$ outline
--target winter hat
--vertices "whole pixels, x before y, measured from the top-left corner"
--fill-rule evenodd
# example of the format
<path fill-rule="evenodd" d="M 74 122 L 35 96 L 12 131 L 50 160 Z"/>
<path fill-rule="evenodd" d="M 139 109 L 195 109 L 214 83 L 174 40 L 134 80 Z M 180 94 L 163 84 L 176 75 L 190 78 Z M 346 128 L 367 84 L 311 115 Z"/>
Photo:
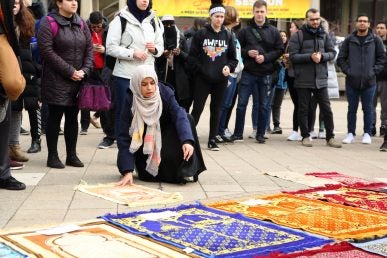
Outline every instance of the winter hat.
<path fill-rule="evenodd" d="M 209 13 L 211 17 L 214 13 L 226 13 L 225 8 L 223 4 L 223 0 L 211 0 L 211 5 L 209 9 Z"/>
<path fill-rule="evenodd" d="M 169 15 L 164 15 L 161 19 L 162 23 L 164 21 L 175 21 L 175 20 L 173 16 L 168 14 Z"/>
<path fill-rule="evenodd" d="M 26 6 L 27 7 L 32 5 L 32 0 L 23 0 L 24 6 Z"/>

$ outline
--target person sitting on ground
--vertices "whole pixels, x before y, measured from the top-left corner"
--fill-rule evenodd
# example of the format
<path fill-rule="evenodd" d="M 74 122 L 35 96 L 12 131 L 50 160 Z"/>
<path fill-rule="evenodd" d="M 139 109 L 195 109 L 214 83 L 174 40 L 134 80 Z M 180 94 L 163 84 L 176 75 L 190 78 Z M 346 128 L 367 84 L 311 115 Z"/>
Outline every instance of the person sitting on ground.
<path fill-rule="evenodd" d="M 120 128 L 117 139 L 118 149 L 117 164 L 119 171 L 123 176 L 117 185 L 133 184 L 133 172 L 135 167 L 140 180 L 147 181 L 159 181 L 175 183 L 185 183 L 188 177 L 192 177 L 196 182 L 200 173 L 206 169 L 201 152 L 193 118 L 185 112 L 183 108 L 178 105 L 172 89 L 158 81 L 154 66 L 148 65 L 141 65 L 134 70 L 130 85 L 130 90 L 126 97 L 122 110 L 120 120 Z"/>

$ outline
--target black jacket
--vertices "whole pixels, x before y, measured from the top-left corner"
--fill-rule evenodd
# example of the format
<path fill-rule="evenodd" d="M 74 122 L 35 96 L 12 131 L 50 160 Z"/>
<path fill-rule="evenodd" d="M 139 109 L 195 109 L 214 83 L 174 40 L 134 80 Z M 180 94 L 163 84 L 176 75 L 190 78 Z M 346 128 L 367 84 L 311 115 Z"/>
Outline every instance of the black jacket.
<path fill-rule="evenodd" d="M 376 75 L 383 71 L 385 62 L 385 52 L 383 43 L 380 37 L 374 35 L 370 28 L 368 33 L 362 45 L 356 35 L 357 31 L 354 32 L 348 36 L 342 44 L 337 60 L 337 63 L 346 76 L 346 85 L 350 86 L 357 89 L 364 89 L 376 85 Z"/>
<path fill-rule="evenodd" d="M 225 82 L 229 79 L 223 75 L 222 71 L 224 66 L 229 66 L 231 72 L 234 71 L 238 63 L 236 56 L 236 49 L 234 41 L 230 33 L 226 31 L 225 27 L 222 27 L 220 32 L 215 32 L 210 25 L 206 25 L 205 27 L 194 34 L 191 46 L 189 53 L 189 57 L 188 61 L 193 73 L 205 79 L 205 81 L 216 83 L 221 82 Z"/>
<path fill-rule="evenodd" d="M 294 69 L 295 79 L 294 88 L 315 88 L 320 89 L 328 86 L 328 75 L 327 62 L 335 59 L 336 53 L 333 43 L 328 33 L 325 32 L 321 27 L 315 32 L 313 32 L 307 28 L 307 25 L 303 25 L 299 31 L 291 36 L 289 43 L 289 52 L 291 61 Z M 312 60 L 311 55 L 315 52 L 320 52 L 322 56 L 321 62 L 317 64 Z"/>
<path fill-rule="evenodd" d="M 252 74 L 261 76 L 268 75 L 272 74 L 275 70 L 274 64 L 278 58 L 283 54 L 284 48 L 280 34 L 276 27 L 272 26 L 266 21 L 264 25 L 260 27 L 255 23 L 254 19 L 249 21 L 249 25 L 241 30 L 238 35 L 238 39 L 241 45 L 242 54 L 244 66 L 244 70 Z M 258 50 L 260 54 L 263 54 L 265 60 L 263 64 L 258 64 L 255 60 L 248 55 L 248 50 Z M 261 39 L 260 41 L 253 32 L 253 30 L 258 32 Z"/>

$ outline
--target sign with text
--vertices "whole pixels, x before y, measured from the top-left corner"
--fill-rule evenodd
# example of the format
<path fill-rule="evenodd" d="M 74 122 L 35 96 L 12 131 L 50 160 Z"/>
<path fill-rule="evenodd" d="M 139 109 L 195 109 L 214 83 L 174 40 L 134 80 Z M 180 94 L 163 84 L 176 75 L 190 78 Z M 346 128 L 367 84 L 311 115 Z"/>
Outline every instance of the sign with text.
<path fill-rule="evenodd" d="M 153 9 L 156 10 L 158 16 L 162 16 L 168 14 L 178 17 L 209 17 L 209 7 L 211 4 L 211 0 L 153 0 Z M 310 0 L 267 0 L 268 12 L 268 18 L 304 18 L 306 10 L 310 8 Z M 224 0 L 223 3 L 226 7 L 228 5 L 237 8 L 240 18 L 251 18 L 253 15 L 253 5 L 256 0 Z"/>

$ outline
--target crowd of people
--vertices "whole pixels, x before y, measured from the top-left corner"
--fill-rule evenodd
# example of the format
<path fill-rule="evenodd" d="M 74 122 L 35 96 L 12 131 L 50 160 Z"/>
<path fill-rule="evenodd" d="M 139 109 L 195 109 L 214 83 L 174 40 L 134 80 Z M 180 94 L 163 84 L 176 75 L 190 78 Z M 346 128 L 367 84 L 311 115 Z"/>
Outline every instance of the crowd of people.
<path fill-rule="evenodd" d="M 243 142 L 246 111 L 250 96 L 252 97 L 252 131 L 249 136 L 261 144 L 267 143 L 267 134 L 283 134 L 280 124 L 282 100 L 288 90 L 295 109 L 292 114 L 293 127 L 288 141 L 300 141 L 302 146 L 312 147 L 314 138 L 324 138 L 328 147 L 341 148 L 342 144 L 335 138 L 333 116 L 330 99 L 340 97 L 335 64 L 346 75 L 347 117 L 348 133 L 341 143 L 350 144 L 356 141 L 356 115 L 360 97 L 364 114 L 362 143 L 371 144 L 376 132 L 376 106 L 380 97 L 381 109 L 380 135 L 385 137 L 380 150 L 387 151 L 387 89 L 387 67 L 386 63 L 387 33 L 385 21 L 376 23 L 374 32 L 367 14 L 359 14 L 356 19 L 356 30 L 340 43 L 329 30 L 329 24 L 314 7 L 306 10 L 305 19 L 291 21 L 289 31 L 280 31 L 267 19 L 268 7 L 266 1 L 256 0 L 252 7 L 252 17 L 245 26 L 241 25 L 237 9 L 231 6 L 224 6 L 221 1 L 212 1 L 207 19 L 195 19 L 194 26 L 185 32 L 180 31 L 172 15 L 157 17 L 150 0 L 127 0 L 127 4 L 110 22 L 98 11 L 93 11 L 85 22 L 77 13 L 78 0 L 53 0 L 46 16 L 41 3 L 32 3 L 27 0 L 1 0 L 1 34 L 6 34 L 15 54 L 21 61 L 20 69 L 26 81 L 25 91 L 8 106 L 7 93 L 2 93 L 1 101 L 5 117 L 0 123 L 2 138 L 0 142 L 0 188 L 15 190 L 25 189 L 25 185 L 11 176 L 10 169 L 21 169 L 30 157 L 20 148 L 19 137 L 21 129 L 23 107 L 28 111 L 31 134 L 31 146 L 26 152 L 33 153 L 41 151 L 41 135 L 45 134 L 48 150 L 47 167 L 63 170 L 64 166 L 84 167 L 77 154 L 78 134 L 85 135 L 90 124 L 102 128 L 105 136 L 97 148 L 107 149 L 116 141 L 118 146 L 117 167 L 122 176 L 117 185 L 132 184 L 135 170 L 140 180 L 179 183 L 195 182 L 202 171 L 206 170 L 195 127 L 199 121 L 209 95 L 211 95 L 209 128 L 207 146 L 210 151 L 219 151 L 223 142 Z M 91 117 L 90 110 L 78 110 L 78 100 L 80 90 L 87 81 L 100 82 L 109 88 L 112 104 L 109 110 L 97 110 Z M 64 134 L 66 149 L 66 162 L 62 163 L 58 149 L 58 136 Z M 234 131 L 230 131 L 230 118 L 236 105 Z M 318 134 L 314 132 L 317 106 L 319 107 Z M 63 115 L 65 119 L 63 133 L 60 126 Z M 79 112 L 81 127 L 79 131 Z"/>

